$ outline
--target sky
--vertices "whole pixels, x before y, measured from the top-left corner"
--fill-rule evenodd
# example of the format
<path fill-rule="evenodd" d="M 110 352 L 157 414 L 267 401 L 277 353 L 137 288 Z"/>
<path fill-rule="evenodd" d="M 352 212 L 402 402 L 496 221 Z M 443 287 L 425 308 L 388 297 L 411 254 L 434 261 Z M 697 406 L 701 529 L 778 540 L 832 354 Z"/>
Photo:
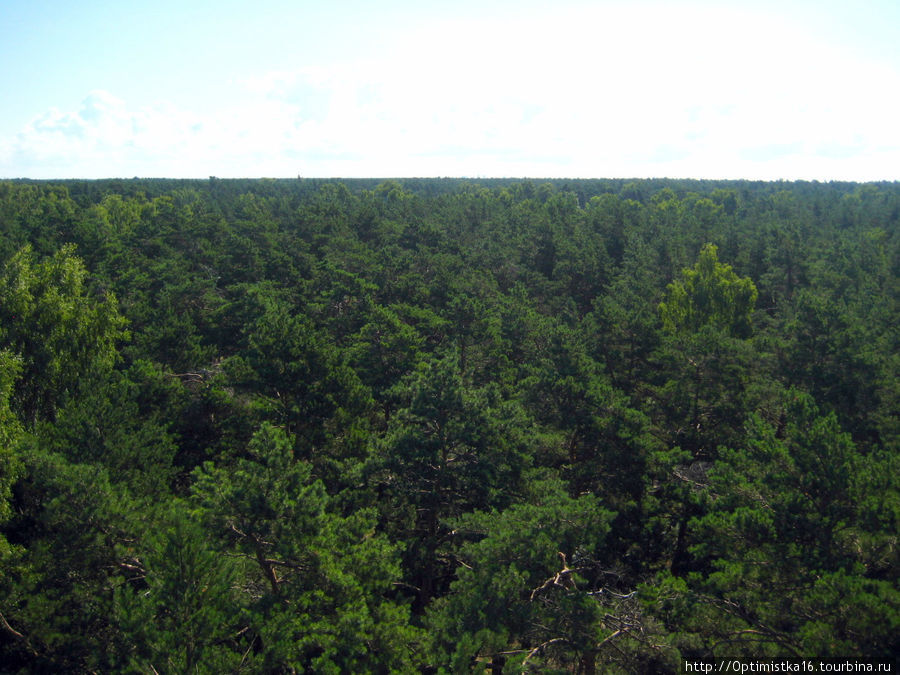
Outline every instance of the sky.
<path fill-rule="evenodd" d="M 734 0 L 658 1 L 402 0 L 307 2 L 300 0 L 152 0 L 0 0 L 0 178 L 219 177 L 370 177 L 701 178 L 771 180 L 900 180 L 900 3 L 895 0 Z"/>

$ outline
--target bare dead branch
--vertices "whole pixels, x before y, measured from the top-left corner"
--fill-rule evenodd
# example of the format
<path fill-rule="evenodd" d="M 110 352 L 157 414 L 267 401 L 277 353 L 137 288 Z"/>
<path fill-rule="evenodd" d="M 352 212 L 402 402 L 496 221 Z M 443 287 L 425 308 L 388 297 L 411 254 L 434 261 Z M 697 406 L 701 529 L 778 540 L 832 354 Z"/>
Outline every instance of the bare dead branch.
<path fill-rule="evenodd" d="M 545 642 L 532 649 L 525 658 L 522 663 L 522 668 L 521 673 L 524 675 L 527 669 L 526 666 L 528 661 L 532 658 L 539 652 L 549 645 L 560 642 L 569 642 L 568 638 L 558 637 Z"/>
<path fill-rule="evenodd" d="M 530 597 L 530 601 L 534 601 L 535 596 L 540 592 L 551 586 L 560 586 L 570 590 L 575 589 L 575 583 L 571 576 L 577 570 L 569 568 L 565 554 L 561 552 L 558 552 L 563 568 L 553 576 L 549 578 L 539 587 L 533 590 Z"/>
<path fill-rule="evenodd" d="M 598 650 L 603 647 L 603 645 L 612 640 L 619 635 L 624 632 L 621 630 L 617 630 L 605 638 L 599 643 L 597 645 L 594 649 Z"/>
<path fill-rule="evenodd" d="M 1 612 L 0 615 L 0 623 L 4 628 L 8 632 L 18 639 L 25 640 L 25 636 L 21 633 L 12 628 L 5 618 Z"/>

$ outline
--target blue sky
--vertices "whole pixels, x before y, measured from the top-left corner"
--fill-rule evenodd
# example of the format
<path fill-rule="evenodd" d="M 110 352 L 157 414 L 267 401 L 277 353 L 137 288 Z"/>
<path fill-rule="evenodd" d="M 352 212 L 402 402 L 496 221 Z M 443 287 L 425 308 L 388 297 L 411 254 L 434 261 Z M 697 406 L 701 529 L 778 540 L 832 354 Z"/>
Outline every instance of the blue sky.
<path fill-rule="evenodd" d="M 900 4 L 896 0 L 844 2 L 793 0 L 662 2 L 401 1 L 341 2 L 136 0 L 131 2 L 4 0 L 0 2 L 0 177 L 67 178 L 131 177 L 394 176 L 670 177 L 846 180 L 899 180 L 900 171 Z"/>

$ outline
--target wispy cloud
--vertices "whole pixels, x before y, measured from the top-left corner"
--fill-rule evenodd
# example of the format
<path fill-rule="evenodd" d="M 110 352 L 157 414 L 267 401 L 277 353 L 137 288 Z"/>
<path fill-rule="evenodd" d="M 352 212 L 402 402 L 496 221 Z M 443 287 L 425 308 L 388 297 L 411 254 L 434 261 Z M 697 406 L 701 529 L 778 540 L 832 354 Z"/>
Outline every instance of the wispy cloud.
<path fill-rule="evenodd" d="M 423 28 L 382 53 L 358 61 L 273 70 L 237 81 L 230 104 L 214 110 L 187 109 L 174 102 L 135 106 L 105 91 L 90 92 L 76 111 L 47 110 L 0 147 L 0 174 L 12 175 L 14 169 L 36 176 L 176 175 L 181 176 L 335 175 L 686 176 L 707 177 L 900 179 L 900 136 L 895 121 L 900 110 L 900 74 L 888 67 L 862 59 L 762 15 L 711 8 L 684 18 L 682 8 L 658 7 L 650 16 L 628 8 L 572 11 L 469 25 L 463 19 Z"/>

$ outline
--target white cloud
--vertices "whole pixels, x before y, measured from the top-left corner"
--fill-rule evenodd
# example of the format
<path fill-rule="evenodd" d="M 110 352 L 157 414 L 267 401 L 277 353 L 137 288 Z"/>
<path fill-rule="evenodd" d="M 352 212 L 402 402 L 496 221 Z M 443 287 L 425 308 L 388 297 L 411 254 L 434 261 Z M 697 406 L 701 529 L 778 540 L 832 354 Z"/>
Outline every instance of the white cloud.
<path fill-rule="evenodd" d="M 172 103 L 134 106 L 104 91 L 91 92 L 77 111 L 46 111 L 14 137 L 0 141 L 0 175 L 30 175 L 35 177 L 137 175 L 179 176 L 342 175 L 675 176 L 747 178 L 900 179 L 900 136 L 895 121 L 900 110 L 900 74 L 883 64 L 867 62 L 769 16 L 720 8 L 687 9 L 681 5 L 638 9 L 607 7 L 469 24 L 464 19 L 427 26 L 397 42 L 392 49 L 360 61 L 276 70 L 237 82 L 230 105 L 216 110 L 189 110 Z"/>
<path fill-rule="evenodd" d="M 25 167 L 28 176 L 41 177 L 163 176 L 256 175 L 257 168 L 289 168 L 284 164 L 268 164 L 270 159 L 278 160 L 286 144 L 301 126 L 291 106 L 263 99 L 246 101 L 228 109 L 205 114 L 182 109 L 169 102 L 135 109 L 108 92 L 94 91 L 86 97 L 77 111 L 63 112 L 53 109 L 35 119 L 0 151 L 0 165 Z"/>

